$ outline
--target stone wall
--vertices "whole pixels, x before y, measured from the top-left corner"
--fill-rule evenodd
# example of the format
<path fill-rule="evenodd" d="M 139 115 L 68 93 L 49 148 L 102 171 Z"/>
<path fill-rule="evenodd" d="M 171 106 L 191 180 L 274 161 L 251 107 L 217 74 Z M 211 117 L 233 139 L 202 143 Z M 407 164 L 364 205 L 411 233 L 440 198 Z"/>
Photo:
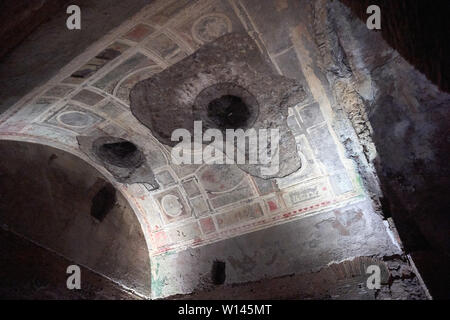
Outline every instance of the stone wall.
<path fill-rule="evenodd" d="M 395 26 L 395 14 L 405 15 L 398 21 L 416 21 L 408 32 L 402 29 L 387 37 L 389 41 L 396 39 L 400 54 L 389 46 L 382 38 L 380 32 L 368 30 L 364 23 L 351 14 L 350 10 L 341 4 L 317 1 L 314 7 L 314 21 L 316 40 L 321 47 L 321 67 L 330 82 L 338 107 L 345 111 L 357 133 L 367 159 L 375 165 L 383 193 L 382 197 L 383 213 L 386 218 L 393 218 L 407 252 L 416 257 L 416 264 L 429 285 L 432 294 L 437 298 L 448 297 L 447 275 L 450 247 L 448 235 L 449 226 L 448 209 L 448 145 L 445 141 L 448 131 L 450 95 L 441 91 L 422 74 L 407 62 L 405 58 L 418 63 L 416 68 L 435 71 L 431 77 L 436 81 L 441 70 L 436 66 L 446 62 L 446 58 L 422 59 L 423 52 L 414 51 L 408 46 L 409 36 L 419 42 L 413 45 L 426 47 L 430 37 L 420 43 L 428 29 L 438 26 L 431 26 L 426 14 L 414 16 L 416 1 L 411 6 L 396 1 L 397 9 L 403 8 L 402 12 L 386 7 L 382 11 L 384 34 Z M 423 30 L 417 30 L 417 24 L 423 24 Z M 433 264 L 436 268 L 432 272 L 428 264 Z M 444 82 L 437 82 L 445 88 Z"/>

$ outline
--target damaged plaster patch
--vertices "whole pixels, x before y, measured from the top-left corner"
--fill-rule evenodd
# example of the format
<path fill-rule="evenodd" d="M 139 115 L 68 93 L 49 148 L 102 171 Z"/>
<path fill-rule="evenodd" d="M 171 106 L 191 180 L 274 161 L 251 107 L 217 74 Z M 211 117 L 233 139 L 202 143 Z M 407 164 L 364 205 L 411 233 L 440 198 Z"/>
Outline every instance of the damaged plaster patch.
<path fill-rule="evenodd" d="M 149 164 L 145 155 L 139 147 L 132 142 L 121 138 L 96 134 L 90 136 L 77 136 L 77 140 L 81 150 L 93 160 L 103 166 L 116 178 L 118 182 L 131 184 L 134 183 L 144 183 L 151 191 L 160 187 Z"/>
<path fill-rule="evenodd" d="M 293 134 L 287 124 L 288 108 L 307 102 L 307 93 L 298 81 L 275 74 L 270 64 L 261 54 L 253 40 L 247 34 L 230 33 L 204 46 L 193 54 L 150 78 L 137 83 L 130 92 L 131 109 L 134 116 L 151 130 L 152 134 L 162 143 L 173 147 L 178 141 L 171 141 L 172 132 L 177 129 L 184 128 L 194 135 L 194 121 L 202 120 L 207 125 L 203 125 L 203 132 L 212 127 L 220 130 L 240 128 L 268 129 L 278 129 L 280 137 L 279 150 L 279 171 L 270 175 L 261 173 L 262 165 L 256 164 L 238 165 L 241 169 L 254 176 L 265 178 L 284 177 L 298 170 L 301 166 L 301 160 Z"/>

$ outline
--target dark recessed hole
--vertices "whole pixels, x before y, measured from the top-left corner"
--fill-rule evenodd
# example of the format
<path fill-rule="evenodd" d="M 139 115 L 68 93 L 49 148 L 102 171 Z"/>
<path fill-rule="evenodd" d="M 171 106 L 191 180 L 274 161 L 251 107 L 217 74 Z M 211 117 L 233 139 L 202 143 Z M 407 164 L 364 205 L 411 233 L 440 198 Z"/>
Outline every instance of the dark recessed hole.
<path fill-rule="evenodd" d="M 107 184 L 99 190 L 93 198 L 91 204 L 91 216 L 100 221 L 102 221 L 111 210 L 114 206 L 116 201 L 116 190 L 111 184 Z"/>
<path fill-rule="evenodd" d="M 213 263 L 211 272 L 211 276 L 213 284 L 217 285 L 221 285 L 225 282 L 226 274 L 225 275 L 226 264 L 225 262 L 217 260 L 216 259 Z"/>
<path fill-rule="evenodd" d="M 141 151 L 133 143 L 124 140 L 119 142 L 105 143 L 100 145 L 97 150 L 97 155 L 103 160 L 113 165 L 120 167 L 128 168 L 133 167 L 138 167 L 143 163 L 144 157 Z"/>
<path fill-rule="evenodd" d="M 55 154 L 52 154 L 49 158 L 48 163 L 51 163 L 58 158 Z"/>
<path fill-rule="evenodd" d="M 208 104 L 207 109 L 207 116 L 221 129 L 237 129 L 246 127 L 251 116 L 250 108 L 247 105 L 240 97 L 232 95 L 224 95 L 220 97 L 213 100 Z"/>
<path fill-rule="evenodd" d="M 386 197 L 380 197 L 379 199 L 381 204 L 382 210 L 382 211 L 384 218 L 388 218 L 392 217 L 391 209 L 389 201 Z"/>
<path fill-rule="evenodd" d="M 213 128 L 218 129 L 225 133 L 227 129 L 235 130 L 240 129 L 245 130 L 252 127 L 259 115 L 259 106 L 255 97 L 246 89 L 234 83 L 228 82 L 214 84 L 204 89 L 198 94 L 192 107 L 193 113 L 193 117 L 195 121 L 199 120 L 203 121 L 203 129 L 206 130 Z"/>

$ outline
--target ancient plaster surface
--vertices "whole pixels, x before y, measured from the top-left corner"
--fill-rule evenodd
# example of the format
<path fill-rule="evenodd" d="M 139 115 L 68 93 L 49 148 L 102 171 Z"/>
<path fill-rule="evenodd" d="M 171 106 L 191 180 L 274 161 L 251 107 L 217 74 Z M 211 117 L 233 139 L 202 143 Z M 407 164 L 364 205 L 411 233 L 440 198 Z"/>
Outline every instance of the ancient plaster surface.
<path fill-rule="evenodd" d="M 201 247 L 186 250 L 177 254 L 169 253 L 154 257 L 152 267 L 152 289 L 156 295 L 167 296 L 177 293 L 189 293 L 197 289 L 211 287 L 211 266 L 215 258 L 225 262 L 227 267 L 225 284 L 229 285 L 233 284 L 259 280 L 263 274 L 265 279 L 287 274 L 304 273 L 319 269 L 332 261 L 341 261 L 359 254 L 369 256 L 381 253 L 391 255 L 400 252 L 393 242 L 385 236 L 385 229 L 381 219 L 373 213 L 369 201 L 312 216 L 301 220 L 295 221 Z"/>
<path fill-rule="evenodd" d="M 169 149 L 161 144 L 129 113 L 128 94 L 134 84 L 159 72 L 192 52 L 204 44 L 230 31 L 243 31 L 248 25 L 243 23 L 241 15 L 233 3 L 210 1 L 200 1 L 190 5 L 182 2 L 165 3 L 159 2 L 150 6 L 148 10 L 141 12 L 134 22 L 135 26 L 128 25 L 118 32 L 116 38 L 96 50 L 90 49 L 93 57 L 76 60 L 71 66 L 72 71 L 65 75 L 58 75 L 59 83 L 50 83 L 25 108 L 19 105 L 3 116 L 1 128 L 4 135 L 11 135 L 25 139 L 44 139 L 73 150 L 78 151 L 77 135 L 94 136 L 99 132 L 112 136 L 133 141 L 147 156 L 158 182 L 162 186 L 154 195 L 142 183 L 122 187 L 140 210 L 141 221 L 148 221 L 145 230 L 151 230 L 149 241 L 154 252 L 163 252 L 175 248 L 210 242 L 221 238 L 220 229 L 231 235 L 235 233 L 246 232 L 322 209 L 353 198 L 362 194 L 356 178 L 344 160 L 326 121 L 327 117 L 319 104 L 299 105 L 288 112 L 287 123 L 295 137 L 299 154 L 304 164 L 295 174 L 276 181 L 265 181 L 249 176 L 235 166 L 221 166 L 193 165 L 177 166 L 169 163 Z M 185 208 L 187 220 L 177 218 L 178 224 L 169 223 L 159 199 L 167 191 L 178 198 Z M 217 27 L 212 35 L 208 28 L 200 28 L 200 23 L 217 24 L 227 28 Z M 258 210 L 247 215 L 247 205 L 243 206 L 244 213 L 239 212 L 239 206 L 247 203 Z M 178 12 L 172 18 L 166 18 L 167 12 Z M 257 48 L 261 49 L 261 41 L 256 39 Z M 262 49 L 261 54 L 266 57 L 267 52 Z M 260 68 L 267 70 L 268 66 L 263 64 Z M 107 61 L 99 63 L 105 57 L 109 57 Z M 280 69 L 277 63 L 273 68 Z"/>
<path fill-rule="evenodd" d="M 325 63 L 319 60 L 321 47 L 307 21 L 311 18 L 312 7 L 310 1 L 266 1 L 263 6 L 259 0 L 155 1 L 114 33 L 110 34 L 64 68 L 56 77 L 0 116 L 0 134 L 3 139 L 25 140 L 44 143 L 78 155 L 103 172 L 120 190 L 129 203 L 141 225 L 152 261 L 152 298 L 190 292 L 208 285 L 212 261 L 220 258 L 227 263 L 226 285 L 316 270 L 333 261 L 341 261 L 362 256 L 382 257 L 403 254 L 396 239 L 392 237 L 370 197 L 378 192 L 378 184 L 370 163 L 374 155 L 369 139 L 363 140 L 365 130 L 356 130 L 348 119 L 324 72 L 317 67 Z M 302 168 L 289 175 L 275 179 L 261 179 L 233 165 L 176 165 L 170 162 L 170 148 L 162 143 L 131 114 L 129 96 L 131 88 L 141 81 L 153 77 L 161 78 L 170 67 L 217 38 L 233 32 L 248 34 L 252 39 L 252 49 L 257 59 L 256 70 L 276 72 L 293 80 L 284 80 L 302 87 L 308 99 L 283 110 L 287 122 L 283 126 L 293 137 Z M 81 152 L 76 136 L 92 137 L 100 134 L 134 142 L 144 153 L 160 187 L 155 191 L 141 183 L 121 184 L 101 165 Z M 371 90 L 366 85 L 359 87 L 366 98 L 371 95 Z"/>

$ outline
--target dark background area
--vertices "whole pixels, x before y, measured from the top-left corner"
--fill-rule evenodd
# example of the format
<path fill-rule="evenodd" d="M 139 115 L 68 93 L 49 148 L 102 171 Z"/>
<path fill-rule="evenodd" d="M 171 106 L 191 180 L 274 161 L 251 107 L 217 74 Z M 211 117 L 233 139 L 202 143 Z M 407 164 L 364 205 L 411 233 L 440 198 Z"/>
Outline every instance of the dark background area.
<path fill-rule="evenodd" d="M 450 11 L 450 1 L 444 0 L 435 0 L 431 1 L 419 0 L 409 0 L 405 1 L 389 0 L 339 0 L 352 9 L 355 14 L 365 22 L 368 16 L 366 12 L 367 7 L 371 5 L 378 5 L 381 10 L 381 20 L 382 26 L 381 30 L 383 38 L 407 60 L 430 79 L 434 83 L 438 85 L 442 91 L 450 92 L 450 80 L 448 72 L 450 69 L 450 48 L 449 41 L 450 19 L 449 15 Z"/>

